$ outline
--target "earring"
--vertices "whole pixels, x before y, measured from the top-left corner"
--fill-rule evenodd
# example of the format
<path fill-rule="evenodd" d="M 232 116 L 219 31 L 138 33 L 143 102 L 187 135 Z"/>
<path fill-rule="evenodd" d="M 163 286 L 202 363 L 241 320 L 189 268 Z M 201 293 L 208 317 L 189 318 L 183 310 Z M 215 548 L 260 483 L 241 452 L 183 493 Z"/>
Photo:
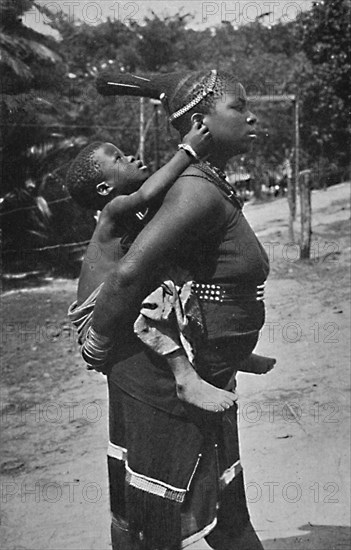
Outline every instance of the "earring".
<path fill-rule="evenodd" d="M 96 187 L 97 193 L 103 196 L 107 196 L 112 190 L 113 188 L 109 186 L 106 182 L 100 182 Z"/>
<path fill-rule="evenodd" d="M 202 115 L 198 113 L 194 113 L 191 117 L 191 121 L 192 123 L 197 122 L 202 123 L 203 117 Z"/>

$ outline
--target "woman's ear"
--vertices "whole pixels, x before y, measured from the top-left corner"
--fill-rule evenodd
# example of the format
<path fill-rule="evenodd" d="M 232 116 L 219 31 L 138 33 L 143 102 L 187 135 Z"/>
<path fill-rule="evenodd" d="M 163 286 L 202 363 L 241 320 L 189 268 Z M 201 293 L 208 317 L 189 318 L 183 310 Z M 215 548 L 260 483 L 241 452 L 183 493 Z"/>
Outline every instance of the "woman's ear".
<path fill-rule="evenodd" d="M 203 123 L 204 115 L 201 113 L 195 113 L 191 116 L 191 120 L 192 124 L 195 122 Z"/>
<path fill-rule="evenodd" d="M 96 190 L 99 195 L 106 196 L 113 190 L 113 187 L 110 186 L 104 181 L 96 185 Z"/>

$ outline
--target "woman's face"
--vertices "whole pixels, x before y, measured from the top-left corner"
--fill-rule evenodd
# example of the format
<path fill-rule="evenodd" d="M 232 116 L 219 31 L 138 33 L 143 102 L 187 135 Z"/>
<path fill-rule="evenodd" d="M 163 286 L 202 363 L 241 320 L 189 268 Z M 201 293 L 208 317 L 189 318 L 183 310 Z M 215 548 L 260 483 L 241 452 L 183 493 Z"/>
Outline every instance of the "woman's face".
<path fill-rule="evenodd" d="M 204 124 L 208 127 L 213 139 L 215 149 L 224 157 L 230 158 L 235 155 L 244 153 L 248 151 L 252 143 L 257 137 L 255 129 L 256 117 L 248 110 L 246 92 L 241 84 L 236 84 L 235 89 L 226 93 L 216 101 L 215 108 L 208 114 L 203 119 Z"/>

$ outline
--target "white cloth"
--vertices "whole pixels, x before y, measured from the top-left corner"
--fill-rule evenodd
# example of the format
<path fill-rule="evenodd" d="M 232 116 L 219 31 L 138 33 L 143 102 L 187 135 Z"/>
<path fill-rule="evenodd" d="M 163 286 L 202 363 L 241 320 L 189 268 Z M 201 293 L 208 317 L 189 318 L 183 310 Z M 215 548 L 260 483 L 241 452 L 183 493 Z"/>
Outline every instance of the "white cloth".
<path fill-rule="evenodd" d="M 176 285 L 172 280 L 165 281 L 143 301 L 140 313 L 134 325 L 134 332 L 145 344 L 157 353 L 161 355 L 167 355 L 183 347 L 190 363 L 194 365 L 194 359 L 196 350 L 191 323 L 194 319 L 194 312 L 198 307 L 197 299 L 191 290 L 193 281 L 188 281 L 181 286 Z"/>
<path fill-rule="evenodd" d="M 79 306 L 77 306 L 77 301 L 74 301 L 70 306 L 68 310 L 68 316 L 73 325 L 76 327 L 78 334 L 78 342 L 81 346 L 84 343 L 86 334 L 91 324 L 94 309 L 97 297 L 103 285 L 103 283 L 97 287 L 83 303 Z"/>

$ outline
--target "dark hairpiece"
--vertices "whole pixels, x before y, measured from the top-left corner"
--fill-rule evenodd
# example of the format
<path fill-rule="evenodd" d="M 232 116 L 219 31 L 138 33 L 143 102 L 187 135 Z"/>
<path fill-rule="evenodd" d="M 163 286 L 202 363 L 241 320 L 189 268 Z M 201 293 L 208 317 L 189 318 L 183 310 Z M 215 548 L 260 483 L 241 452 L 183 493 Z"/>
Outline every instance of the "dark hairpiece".
<path fill-rule="evenodd" d="M 205 113 L 209 112 L 213 106 L 216 99 L 224 93 L 227 85 L 235 81 L 234 77 L 226 73 L 221 73 L 214 70 L 206 70 L 202 71 L 160 74 L 143 77 L 122 73 L 118 74 L 102 73 L 97 80 L 97 90 L 104 95 L 129 95 L 152 98 L 161 100 L 167 112 L 170 122 L 178 129 L 187 124 L 189 117 L 184 117 L 195 109 Z"/>

